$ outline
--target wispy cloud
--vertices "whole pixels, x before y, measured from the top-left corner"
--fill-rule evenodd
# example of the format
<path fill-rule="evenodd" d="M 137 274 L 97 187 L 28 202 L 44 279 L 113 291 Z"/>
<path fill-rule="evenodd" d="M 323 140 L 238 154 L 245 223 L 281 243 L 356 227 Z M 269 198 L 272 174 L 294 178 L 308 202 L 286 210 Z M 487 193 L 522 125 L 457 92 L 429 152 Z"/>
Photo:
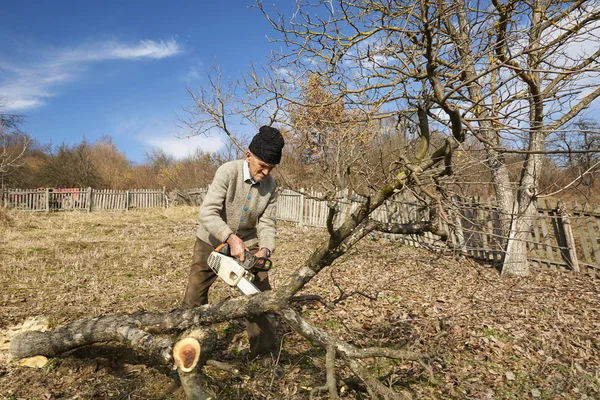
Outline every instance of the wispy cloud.
<path fill-rule="evenodd" d="M 3 107 L 11 111 L 20 111 L 42 106 L 46 103 L 48 99 L 59 94 L 61 87 L 78 80 L 82 78 L 86 70 L 95 62 L 117 60 L 129 60 L 160 59 L 174 56 L 182 52 L 181 46 L 173 39 L 163 41 L 143 40 L 135 44 L 125 44 L 113 40 L 101 42 L 92 42 L 72 48 L 57 50 L 45 55 L 41 53 L 37 56 L 38 60 L 26 62 L 22 60 L 8 59 L 0 55 L 0 101 L 4 102 Z"/>
<path fill-rule="evenodd" d="M 162 137 L 148 137 L 140 138 L 144 143 L 152 148 L 159 148 L 175 158 L 180 159 L 195 155 L 197 149 L 207 152 L 217 152 L 223 147 L 222 139 L 215 137 L 196 136 L 188 138 L 180 138 L 169 135 Z"/>
<path fill-rule="evenodd" d="M 187 72 L 180 79 L 187 85 L 194 83 L 196 83 L 206 77 L 205 65 L 202 61 L 198 61 L 190 66 Z"/>
<path fill-rule="evenodd" d="M 74 49 L 67 50 L 61 54 L 59 60 L 63 62 L 88 62 L 125 59 L 123 60 L 148 59 L 158 59 L 170 57 L 176 55 L 181 52 L 180 45 L 173 39 L 166 41 L 141 40 L 139 44 L 133 45 L 127 45 L 114 41 L 99 43 L 93 43 L 89 45 L 83 45 Z"/>
<path fill-rule="evenodd" d="M 157 148 L 162 150 L 177 159 L 181 159 L 195 154 L 198 149 L 207 152 L 218 152 L 223 146 L 223 141 L 217 133 L 213 134 L 195 136 L 188 138 L 182 137 L 190 133 L 172 120 L 172 116 L 164 115 L 155 115 L 151 116 L 143 115 L 129 116 L 115 120 L 112 133 L 117 137 L 128 137 L 134 140 L 139 154 Z"/>
<path fill-rule="evenodd" d="M 189 137 L 184 137 L 188 132 L 174 123 L 164 121 L 162 122 L 156 122 L 149 125 L 142 126 L 138 125 L 134 137 L 139 142 L 147 149 L 158 148 L 177 159 L 185 158 L 194 155 L 198 149 L 207 152 L 217 152 L 222 148 L 223 142 L 220 137 L 209 135 L 201 135 Z"/>

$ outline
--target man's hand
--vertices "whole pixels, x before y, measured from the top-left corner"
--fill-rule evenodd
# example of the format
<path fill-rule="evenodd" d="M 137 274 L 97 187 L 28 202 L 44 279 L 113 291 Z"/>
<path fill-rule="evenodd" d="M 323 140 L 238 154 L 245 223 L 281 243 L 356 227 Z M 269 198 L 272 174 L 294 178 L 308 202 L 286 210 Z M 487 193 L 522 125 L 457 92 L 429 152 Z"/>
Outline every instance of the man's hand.
<path fill-rule="evenodd" d="M 243 262 L 245 260 L 245 256 L 244 251 L 248 249 L 241 238 L 234 234 L 232 234 L 227 238 L 227 243 L 229 246 L 231 256 L 236 258 Z"/>
<path fill-rule="evenodd" d="M 269 252 L 267 248 L 261 248 L 259 251 L 254 254 L 256 258 L 268 258 L 268 254 Z"/>

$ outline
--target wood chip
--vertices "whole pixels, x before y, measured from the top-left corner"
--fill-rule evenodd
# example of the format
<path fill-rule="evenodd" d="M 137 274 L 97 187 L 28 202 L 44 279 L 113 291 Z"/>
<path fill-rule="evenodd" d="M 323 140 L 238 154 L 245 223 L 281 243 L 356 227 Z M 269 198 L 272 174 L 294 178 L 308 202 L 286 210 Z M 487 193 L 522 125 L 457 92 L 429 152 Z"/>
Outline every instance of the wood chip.
<path fill-rule="evenodd" d="M 28 358 L 22 360 L 18 365 L 33 368 L 42 368 L 48 363 L 48 359 L 44 356 L 36 356 Z"/>

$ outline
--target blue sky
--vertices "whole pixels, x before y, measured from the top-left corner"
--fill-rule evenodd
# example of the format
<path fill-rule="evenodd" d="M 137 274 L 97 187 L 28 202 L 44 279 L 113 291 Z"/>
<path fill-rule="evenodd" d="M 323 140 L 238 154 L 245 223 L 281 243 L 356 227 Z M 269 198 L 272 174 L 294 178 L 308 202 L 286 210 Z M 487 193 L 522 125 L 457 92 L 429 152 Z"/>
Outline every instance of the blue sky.
<path fill-rule="evenodd" d="M 196 147 L 209 151 L 217 150 L 222 143 L 219 137 L 178 140 L 177 113 L 192 103 L 185 86 L 194 89 L 206 83 L 206 74 L 212 66 L 219 65 L 225 76 L 236 77 L 248 71 L 248 65 L 265 63 L 270 50 L 278 46 L 269 42 L 266 36 L 275 34 L 268 22 L 259 10 L 247 7 L 253 2 L 240 0 L 220 1 L 102 1 L 20 0 L 3 3 L 0 30 L 0 97 L 5 105 L 2 111 L 23 114 L 26 118 L 23 130 L 44 144 L 76 144 L 85 139 L 92 142 L 108 134 L 132 162 L 143 162 L 145 152 L 152 147 L 159 147 L 176 156 L 183 156 Z M 292 0 L 278 2 L 293 5 Z"/>

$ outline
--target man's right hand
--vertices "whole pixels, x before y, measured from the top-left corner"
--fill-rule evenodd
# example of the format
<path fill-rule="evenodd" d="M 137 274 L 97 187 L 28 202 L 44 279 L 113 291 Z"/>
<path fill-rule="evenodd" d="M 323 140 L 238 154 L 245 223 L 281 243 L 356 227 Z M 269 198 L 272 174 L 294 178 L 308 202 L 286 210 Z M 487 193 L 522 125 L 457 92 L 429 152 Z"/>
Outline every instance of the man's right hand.
<path fill-rule="evenodd" d="M 229 246 L 231 256 L 238 258 L 242 263 L 245 259 L 245 250 L 248 250 L 243 241 L 243 240 L 234 234 L 230 234 L 227 240 L 227 243 Z"/>

